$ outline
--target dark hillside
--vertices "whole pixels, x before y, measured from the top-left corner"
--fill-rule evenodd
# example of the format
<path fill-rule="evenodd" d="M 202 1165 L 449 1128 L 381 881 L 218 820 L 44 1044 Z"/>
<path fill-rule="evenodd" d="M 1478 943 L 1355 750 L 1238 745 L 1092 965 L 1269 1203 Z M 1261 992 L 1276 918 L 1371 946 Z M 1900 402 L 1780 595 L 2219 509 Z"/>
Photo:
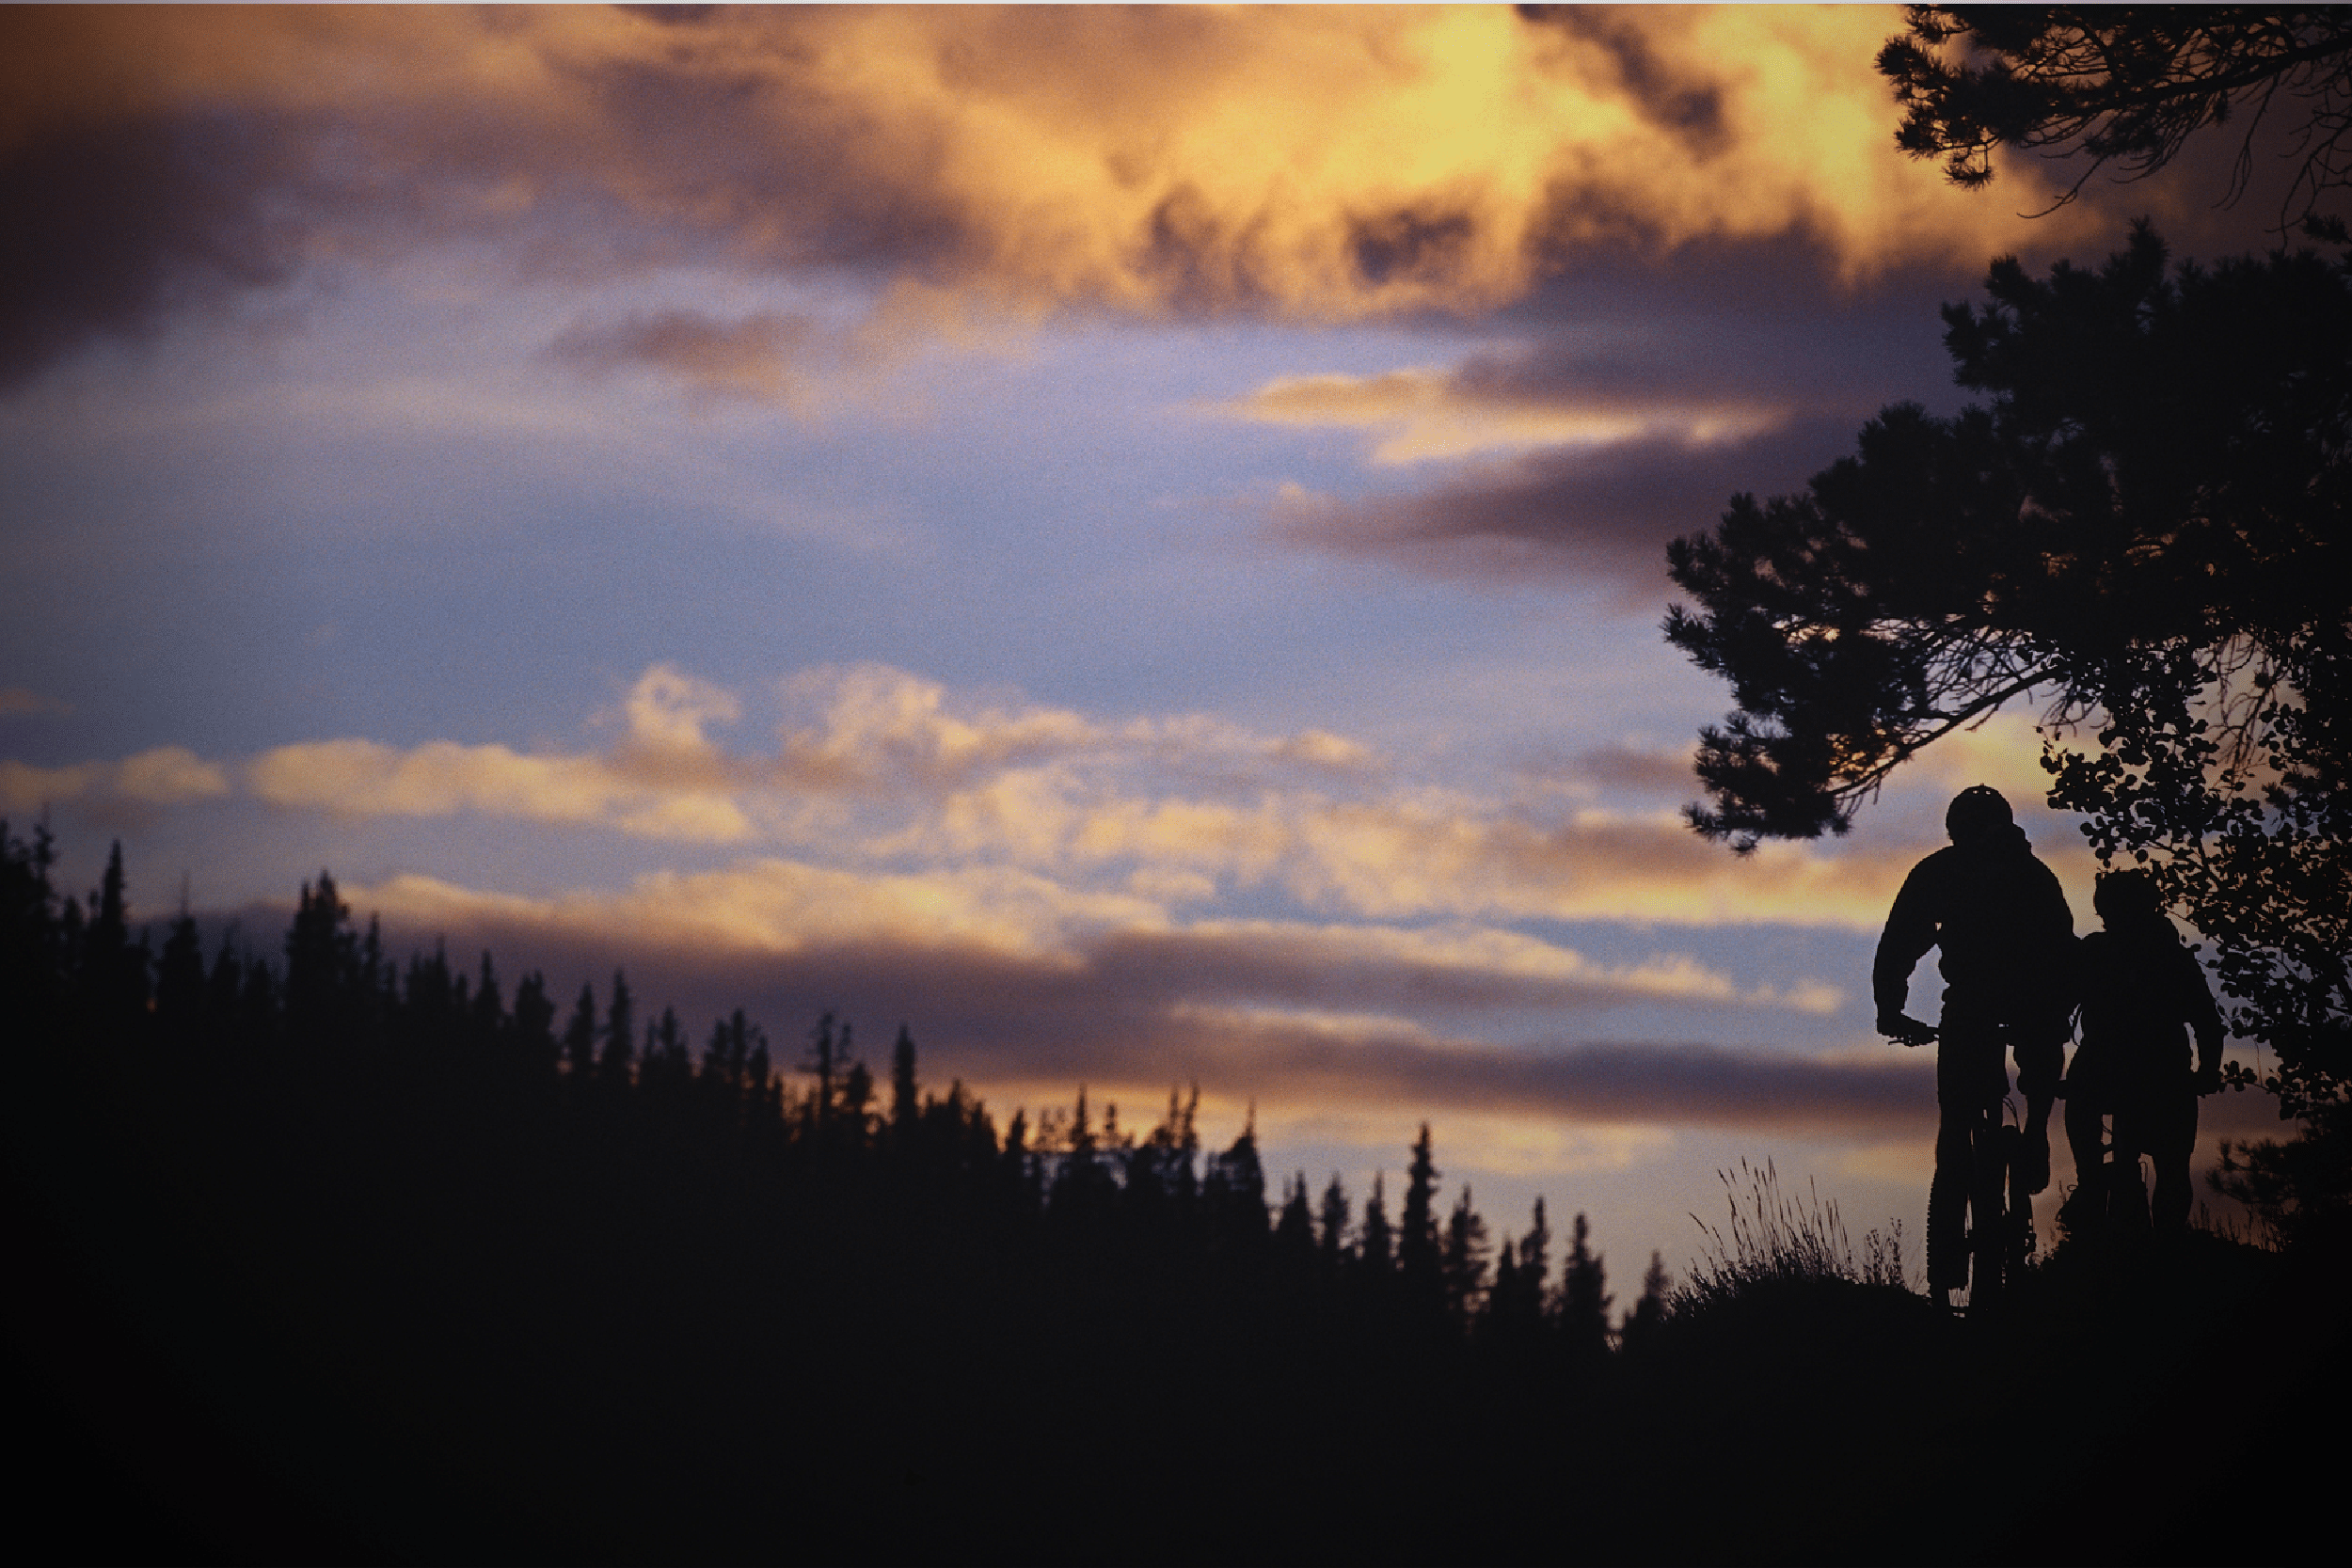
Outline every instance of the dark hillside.
<path fill-rule="evenodd" d="M 1180 1098 L 1142 1134 L 1071 1111 L 1004 1125 L 960 1087 L 926 1090 L 909 1037 L 877 1075 L 830 1019 L 787 1055 L 738 1013 L 690 1052 L 680 1024 L 612 985 L 559 1010 L 543 980 L 420 957 L 396 965 L 350 924 L 327 878 L 307 890 L 281 958 L 134 938 L 119 872 L 86 905 L 51 890 L 41 845 L 0 844 L 11 1087 L 6 1106 L 17 1287 L 10 1292 L 19 1505 L 75 1560 L 1333 1561 L 2181 1560 L 2260 1556 L 2289 1528 L 2276 1498 L 2328 1464 L 2283 1422 L 2343 1391 L 2340 1323 L 2312 1261 L 2213 1241 L 2164 1282 L 2058 1256 L 1999 1323 L 1953 1322 L 1897 1286 L 1836 1276 L 1757 1278 L 1613 1336 L 1580 1226 L 1559 1287 L 1535 1235 L 1489 1264 L 1467 1201 L 1445 1218 L 1427 1139 L 1394 1215 L 1269 1187 L 1252 1137 L 1203 1152 Z"/>

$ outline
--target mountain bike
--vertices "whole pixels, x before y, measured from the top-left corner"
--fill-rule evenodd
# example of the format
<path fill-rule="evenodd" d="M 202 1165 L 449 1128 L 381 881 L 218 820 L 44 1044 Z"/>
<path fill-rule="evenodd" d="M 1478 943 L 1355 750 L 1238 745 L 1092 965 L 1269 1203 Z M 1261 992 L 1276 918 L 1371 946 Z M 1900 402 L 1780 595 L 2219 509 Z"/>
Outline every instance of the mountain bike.
<path fill-rule="evenodd" d="M 2005 1283 L 2019 1278 L 2035 1247 L 2026 1133 L 2007 1096 L 1979 1103 L 1968 1116 L 1968 1156 L 1963 1210 L 1954 1216 L 1931 1191 L 1928 1240 L 1931 1261 L 1931 1290 L 1935 1291 L 1933 1259 L 1956 1240 L 1939 1232 L 1939 1219 L 1962 1226 L 1957 1241 L 1967 1261 L 1966 1311 L 1990 1311 L 2001 1298 Z M 1938 1041 L 1938 1028 L 1907 1019 L 1908 1029 L 1888 1036 L 1910 1048 Z"/>

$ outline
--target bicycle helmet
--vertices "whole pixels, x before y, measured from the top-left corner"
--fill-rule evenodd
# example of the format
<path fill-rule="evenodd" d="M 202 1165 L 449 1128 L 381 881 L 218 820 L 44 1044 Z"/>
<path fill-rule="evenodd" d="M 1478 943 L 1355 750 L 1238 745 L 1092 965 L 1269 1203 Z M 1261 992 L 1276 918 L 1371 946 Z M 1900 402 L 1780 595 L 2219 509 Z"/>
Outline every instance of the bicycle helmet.
<path fill-rule="evenodd" d="M 1954 798 L 1947 809 L 1946 823 L 1949 837 L 1956 843 L 1976 839 L 2014 824 L 2013 815 L 2006 798 L 1989 784 L 1976 784 L 1963 790 Z"/>
<path fill-rule="evenodd" d="M 2163 908 L 2162 896 L 2153 878 L 2144 870 L 2128 869 L 2100 875 L 2092 896 L 2094 909 L 2101 919 L 2111 926 L 2121 921 L 2142 919 L 2160 913 Z"/>

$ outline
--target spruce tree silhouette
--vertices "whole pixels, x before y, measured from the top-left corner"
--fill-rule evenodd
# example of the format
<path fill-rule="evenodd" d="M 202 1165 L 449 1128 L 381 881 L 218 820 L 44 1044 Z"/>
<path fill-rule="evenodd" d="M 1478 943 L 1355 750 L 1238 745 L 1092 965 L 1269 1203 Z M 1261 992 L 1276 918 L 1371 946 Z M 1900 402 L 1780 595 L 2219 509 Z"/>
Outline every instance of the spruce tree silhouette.
<path fill-rule="evenodd" d="M 607 1086 L 619 1086 L 630 1082 L 636 1042 L 633 998 L 622 971 L 615 969 L 606 1012 L 606 1022 L 602 1029 L 603 1050 L 597 1065 L 597 1077 Z"/>
<path fill-rule="evenodd" d="M 1349 1198 L 1339 1174 L 1334 1171 L 1320 1199 L 1317 1237 L 1318 1255 L 1326 1279 L 1337 1279 L 1349 1257 L 1348 1246 L 1351 1210 Z"/>
<path fill-rule="evenodd" d="M 1660 1253 L 1654 1251 L 1643 1279 L 1641 1295 L 1626 1315 L 1620 1330 L 1620 1346 L 1629 1356 L 1639 1357 L 1652 1354 L 1659 1344 L 1669 1315 L 1672 1280 Z"/>
<path fill-rule="evenodd" d="M 1366 1201 L 1357 1259 L 1362 1274 L 1371 1282 L 1384 1282 L 1393 1267 L 1393 1238 L 1387 1215 L 1384 1194 L 1384 1173 L 1376 1172 L 1372 1192 Z"/>
<path fill-rule="evenodd" d="M 1216 1243 L 1245 1259 L 1252 1259 L 1263 1252 L 1270 1232 L 1263 1170 L 1258 1150 L 1254 1103 L 1232 1145 L 1211 1161 L 1202 1182 L 1202 1198 Z"/>
<path fill-rule="evenodd" d="M 515 1053 L 527 1079 L 552 1081 L 558 1062 L 558 1044 L 552 1029 L 557 1008 L 548 997 L 545 977 L 535 970 L 517 984 L 513 1012 Z"/>
<path fill-rule="evenodd" d="M 1543 1198 L 1536 1198 L 1528 1230 L 1514 1243 L 1507 1239 L 1496 1269 L 1485 1327 L 1490 1339 L 1517 1350 L 1535 1342 L 1545 1323 L 1549 1265 L 1548 1257 L 1549 1233 Z"/>
<path fill-rule="evenodd" d="M 478 974 L 470 1002 L 469 1022 L 470 1043 L 477 1059 L 487 1060 L 503 1053 L 510 1022 L 491 953 L 485 948 L 481 955 Z"/>
<path fill-rule="evenodd" d="M 1581 1211 L 1574 1217 L 1568 1257 L 1565 1259 L 1559 1295 L 1558 1315 L 1564 1344 L 1573 1364 L 1589 1367 L 1605 1356 L 1610 1347 L 1609 1308 L 1613 1301 L 1606 1290 L 1604 1259 L 1590 1249 L 1588 1217 Z"/>
<path fill-rule="evenodd" d="M 563 1036 L 562 1047 L 568 1088 L 575 1094 L 587 1084 L 595 1067 L 597 1032 L 597 1009 L 592 985 L 584 981 Z"/>
<path fill-rule="evenodd" d="M 916 1047 L 908 1026 L 901 1022 L 893 1048 L 891 1109 L 889 1115 L 894 1135 L 902 1138 L 913 1136 L 921 1114 L 916 1071 Z"/>
<path fill-rule="evenodd" d="M 1434 1313 L 1444 1306 L 1441 1240 L 1435 1207 L 1439 1172 L 1434 1164 L 1434 1150 L 1429 1125 L 1423 1122 L 1410 1152 L 1406 1189 L 1396 1239 L 1397 1268 L 1401 1283 L 1412 1306 Z"/>
<path fill-rule="evenodd" d="M 145 1010 L 150 999 L 150 957 L 144 937 L 134 943 L 130 935 L 128 907 L 119 840 L 113 842 L 100 889 L 91 899 L 93 913 L 84 936 L 84 985 L 95 1007 L 120 1028 L 122 1022 Z"/>
<path fill-rule="evenodd" d="M 1302 1169 L 1285 1183 L 1283 1201 L 1274 1227 L 1275 1254 L 1296 1278 L 1306 1278 L 1316 1255 L 1313 1215 L 1306 1177 Z"/>
<path fill-rule="evenodd" d="M 183 1053 L 201 1048 L 207 983 L 200 936 L 196 921 L 185 906 L 184 895 L 181 911 L 171 923 L 157 964 L 154 990 L 155 1011 L 162 1044 L 168 1050 Z"/>
<path fill-rule="evenodd" d="M 1475 1320 L 1484 1304 L 1488 1281 L 1488 1231 L 1485 1222 L 1473 1210 L 1471 1189 L 1466 1183 L 1446 1226 L 1440 1262 L 1445 1305 L 1450 1317 L 1466 1327 Z"/>
<path fill-rule="evenodd" d="M 350 910 L 340 898 L 331 876 L 322 870 L 315 885 L 303 884 L 294 923 L 286 937 L 285 1019 L 291 1043 L 298 1050 L 312 1051 L 336 1044 L 348 1045 L 355 999 L 350 982 L 358 967 L 357 935 L 349 927 Z"/>

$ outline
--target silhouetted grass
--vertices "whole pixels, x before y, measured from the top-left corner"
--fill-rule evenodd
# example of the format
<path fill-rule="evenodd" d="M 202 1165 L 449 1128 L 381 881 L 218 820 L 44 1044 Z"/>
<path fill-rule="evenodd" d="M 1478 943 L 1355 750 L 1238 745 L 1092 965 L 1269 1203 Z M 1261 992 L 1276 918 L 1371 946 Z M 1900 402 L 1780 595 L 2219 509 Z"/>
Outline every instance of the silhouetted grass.
<path fill-rule="evenodd" d="M 1728 1230 L 1692 1216 L 1709 1241 L 1688 1280 L 1674 1293 L 1673 1307 L 1679 1316 L 1727 1307 L 1762 1287 L 1834 1282 L 1913 1291 L 1901 1254 L 1900 1221 L 1892 1221 L 1888 1232 L 1867 1231 L 1858 1258 L 1835 1202 L 1822 1200 L 1809 1179 L 1802 1198 L 1783 1192 L 1772 1161 L 1759 1170 L 1742 1160 L 1738 1174 L 1720 1172 L 1729 1212 Z"/>

